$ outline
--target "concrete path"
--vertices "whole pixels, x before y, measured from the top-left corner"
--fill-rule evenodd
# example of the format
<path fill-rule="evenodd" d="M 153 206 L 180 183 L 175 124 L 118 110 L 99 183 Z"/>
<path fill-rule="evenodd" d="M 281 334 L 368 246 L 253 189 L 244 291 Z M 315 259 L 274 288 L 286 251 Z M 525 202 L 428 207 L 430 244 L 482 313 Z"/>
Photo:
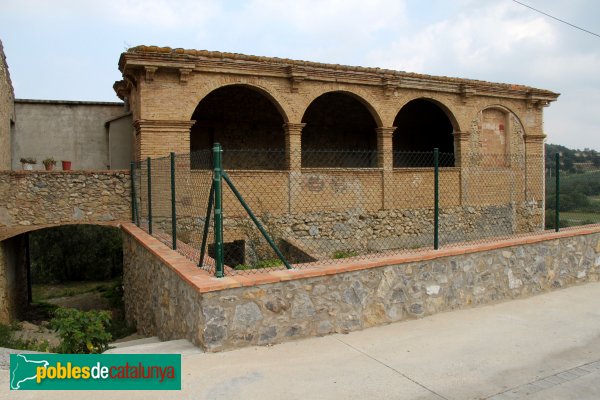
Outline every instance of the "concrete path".
<path fill-rule="evenodd" d="M 357 332 L 304 340 L 267 347 L 255 347 L 222 353 L 193 353 L 184 343 L 165 344 L 165 349 L 183 348 L 183 391 L 176 392 L 8 392 L 8 371 L 0 371 L 0 398 L 23 399 L 215 399 L 345 399 L 490 399 L 494 400 L 515 399 L 545 400 L 556 399 L 600 399 L 600 283 L 592 283 L 525 299 L 441 314 L 419 320 L 398 323 Z M 161 350 L 152 344 L 153 353 Z"/>

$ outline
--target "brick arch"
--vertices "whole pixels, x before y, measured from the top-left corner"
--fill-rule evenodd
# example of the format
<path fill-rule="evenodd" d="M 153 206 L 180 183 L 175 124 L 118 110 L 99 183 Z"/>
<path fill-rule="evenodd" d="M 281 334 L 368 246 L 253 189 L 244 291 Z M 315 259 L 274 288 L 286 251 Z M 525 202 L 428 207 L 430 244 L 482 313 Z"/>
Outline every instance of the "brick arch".
<path fill-rule="evenodd" d="M 511 108 L 499 103 L 488 103 L 483 106 L 478 110 L 473 119 L 477 117 L 482 111 L 489 109 L 496 109 L 501 111 L 509 115 L 512 114 L 520 125 L 523 133 L 523 137 L 527 135 L 525 130 L 525 126 L 522 121 L 522 118 L 520 117 L 518 112 Z"/>
<path fill-rule="evenodd" d="M 298 108 L 300 112 L 296 116 L 297 120 L 302 120 L 307 110 L 316 99 L 327 93 L 340 93 L 348 95 L 357 100 L 364 105 L 374 119 L 377 127 L 383 127 L 383 119 L 378 111 L 376 105 L 379 103 L 367 92 L 359 88 L 339 87 L 332 87 L 325 85 L 310 91 L 310 96 L 304 97 L 302 106 Z"/>
<path fill-rule="evenodd" d="M 191 119 L 199 103 L 207 96 L 214 91 L 227 86 L 242 86 L 254 90 L 267 98 L 275 107 L 279 112 L 282 118 L 286 123 L 290 121 L 290 115 L 294 115 L 292 104 L 284 97 L 279 94 L 276 89 L 264 84 L 263 82 L 259 83 L 253 79 L 245 78 L 236 78 L 226 77 L 230 79 L 222 79 L 217 82 L 212 82 L 204 86 L 199 90 L 194 92 L 187 97 L 185 103 L 181 105 L 185 108 L 185 114 Z"/>
<path fill-rule="evenodd" d="M 526 133 L 525 128 L 518 115 L 510 108 L 502 104 L 494 103 L 489 103 L 480 108 L 472 119 L 469 134 L 469 151 L 473 153 L 489 154 L 487 163 L 494 166 L 508 166 L 516 162 L 522 162 L 522 157 L 525 153 L 525 145 L 524 141 Z M 500 113 L 500 121 L 491 114 L 485 115 L 487 111 L 496 112 Z M 503 124 L 503 127 L 495 127 L 499 124 Z M 494 155 L 499 156 L 494 159 Z"/>
<path fill-rule="evenodd" d="M 456 143 L 454 135 L 457 131 L 458 124 L 450 110 L 437 100 L 426 97 L 419 96 L 404 103 L 395 116 L 393 124 L 396 128 L 392 139 L 393 159 L 393 164 L 395 168 L 408 167 L 428 167 L 433 165 L 433 152 L 436 147 L 441 153 L 440 166 L 451 167 L 455 165 Z"/>
<path fill-rule="evenodd" d="M 445 113 L 453 127 L 453 133 L 462 132 L 462 128 L 460 123 L 456 116 L 460 114 L 454 109 L 455 108 L 447 103 L 451 103 L 443 100 L 439 96 L 431 95 L 426 96 L 412 96 L 406 99 L 396 108 L 391 116 L 390 126 L 392 126 L 393 122 L 404 106 L 405 106 L 412 101 L 417 100 L 426 100 L 436 105 Z"/>
<path fill-rule="evenodd" d="M 124 223 L 132 222 L 129 220 L 122 220 L 120 221 L 108 221 L 110 222 L 92 221 L 80 222 L 74 221 L 58 223 L 44 224 L 24 226 L 12 227 L 0 229 L 0 242 L 23 234 L 40 230 L 65 226 L 81 225 L 111 227 L 120 227 Z"/>

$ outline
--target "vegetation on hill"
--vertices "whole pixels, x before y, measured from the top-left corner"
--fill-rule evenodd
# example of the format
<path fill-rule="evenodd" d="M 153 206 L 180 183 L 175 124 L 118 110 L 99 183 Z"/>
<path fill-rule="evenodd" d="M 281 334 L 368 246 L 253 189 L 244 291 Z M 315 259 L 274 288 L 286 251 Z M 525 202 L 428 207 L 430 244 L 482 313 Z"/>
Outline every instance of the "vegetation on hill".
<path fill-rule="evenodd" d="M 558 152 L 560 155 L 561 171 L 572 173 L 584 171 L 588 169 L 595 169 L 600 168 L 600 152 L 592 149 L 585 148 L 584 150 L 570 149 L 562 145 L 546 144 L 545 146 L 546 158 L 546 168 L 555 169 L 555 157 Z"/>
<path fill-rule="evenodd" d="M 570 149 L 560 145 L 546 144 L 546 228 L 553 228 L 556 204 L 555 165 L 555 154 L 560 153 L 560 174 L 559 207 L 561 226 L 580 225 L 600 222 L 600 153 L 592 149 L 576 150 Z"/>

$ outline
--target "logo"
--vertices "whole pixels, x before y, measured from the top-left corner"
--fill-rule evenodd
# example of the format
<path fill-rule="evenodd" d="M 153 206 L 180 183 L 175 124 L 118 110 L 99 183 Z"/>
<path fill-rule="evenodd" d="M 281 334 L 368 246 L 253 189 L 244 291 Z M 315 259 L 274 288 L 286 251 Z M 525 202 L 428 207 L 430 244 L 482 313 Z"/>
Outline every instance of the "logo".
<path fill-rule="evenodd" d="M 9 381 L 11 390 L 181 390 L 181 355 L 177 354 L 10 354 L 10 372 Z"/>

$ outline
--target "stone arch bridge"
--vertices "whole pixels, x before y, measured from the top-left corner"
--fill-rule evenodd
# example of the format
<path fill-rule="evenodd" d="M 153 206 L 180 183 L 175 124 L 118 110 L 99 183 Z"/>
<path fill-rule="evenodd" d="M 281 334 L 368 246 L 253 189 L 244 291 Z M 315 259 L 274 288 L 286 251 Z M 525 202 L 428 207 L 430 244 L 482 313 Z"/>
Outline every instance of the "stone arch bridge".
<path fill-rule="evenodd" d="M 113 171 L 0 171 L 0 259 L 0 323 L 8 322 L 16 316 L 27 302 L 27 232 L 57 226 L 77 224 L 108 225 L 115 226 L 131 219 L 130 188 L 131 184 L 129 171 Z"/>

